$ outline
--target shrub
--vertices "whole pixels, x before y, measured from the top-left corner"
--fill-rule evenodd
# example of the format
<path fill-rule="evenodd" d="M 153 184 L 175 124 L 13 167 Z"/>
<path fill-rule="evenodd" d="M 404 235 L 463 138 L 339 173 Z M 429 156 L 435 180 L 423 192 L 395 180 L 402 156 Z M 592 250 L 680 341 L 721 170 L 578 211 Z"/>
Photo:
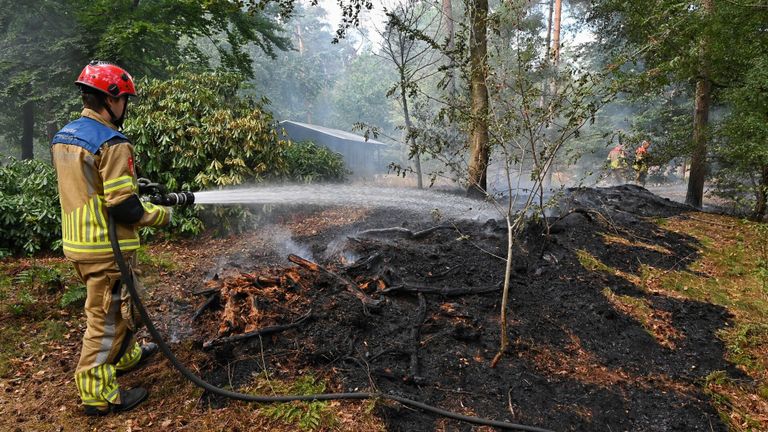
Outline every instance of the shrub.
<path fill-rule="evenodd" d="M 286 150 L 286 176 L 289 180 L 293 180 L 305 183 L 318 182 L 340 182 L 344 180 L 348 172 L 345 168 L 343 157 L 339 154 L 332 151 L 324 147 L 317 145 L 310 141 L 302 141 L 304 142 L 290 143 Z"/>
<path fill-rule="evenodd" d="M 135 146 L 140 174 L 164 185 L 171 191 L 182 190 L 196 191 L 262 181 L 268 178 L 280 178 L 286 170 L 284 152 L 289 142 L 279 139 L 272 116 L 259 104 L 236 95 L 242 78 L 238 75 L 218 72 L 195 73 L 182 67 L 172 72 L 173 78 L 168 80 L 142 80 L 138 87 L 142 96 L 130 113 L 125 132 Z M 214 207 L 202 209 L 186 209 L 177 213 L 172 226 L 174 230 L 194 234 L 204 229 L 203 220 L 216 220 L 222 222 L 226 230 L 237 231 L 247 225 L 248 217 L 243 209 Z"/>
<path fill-rule="evenodd" d="M 50 249 L 59 250 L 61 246 L 60 210 L 55 171 L 49 163 L 36 160 L 17 160 L 10 157 L 4 166 L 0 167 L 0 257 L 16 254 L 25 254 L 30 255 L 42 250 Z"/>
<path fill-rule="evenodd" d="M 131 110 L 125 131 L 135 146 L 140 174 L 166 186 L 169 191 L 186 190 L 197 191 L 272 180 L 310 181 L 343 180 L 345 174 L 342 157 L 311 143 L 294 144 L 280 138 L 275 120 L 262 104 L 239 96 L 238 91 L 243 77 L 230 73 L 212 72 L 196 73 L 183 67 L 173 71 L 169 80 L 142 80 L 137 87 L 142 96 Z M 196 235 L 205 228 L 205 223 L 213 223 L 224 232 L 239 231 L 252 225 L 252 214 L 241 207 L 198 207 L 180 210 L 176 213 L 171 227 L 173 231 Z"/>

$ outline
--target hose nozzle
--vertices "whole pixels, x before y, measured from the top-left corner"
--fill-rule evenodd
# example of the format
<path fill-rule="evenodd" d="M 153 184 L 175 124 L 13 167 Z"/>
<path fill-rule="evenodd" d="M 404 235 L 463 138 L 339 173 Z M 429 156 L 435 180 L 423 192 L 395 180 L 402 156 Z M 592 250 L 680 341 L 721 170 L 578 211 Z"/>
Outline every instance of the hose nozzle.
<path fill-rule="evenodd" d="M 184 206 L 193 204 L 195 199 L 193 192 L 176 192 L 178 193 L 157 194 L 150 196 L 149 201 L 154 204 L 158 205 L 169 206 Z"/>

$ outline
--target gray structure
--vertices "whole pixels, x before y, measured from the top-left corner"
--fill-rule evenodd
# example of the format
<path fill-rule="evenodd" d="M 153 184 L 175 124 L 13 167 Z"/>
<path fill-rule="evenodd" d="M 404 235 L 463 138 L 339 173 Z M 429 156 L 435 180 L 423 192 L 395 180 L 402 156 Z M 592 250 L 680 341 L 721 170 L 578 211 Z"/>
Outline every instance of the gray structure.
<path fill-rule="evenodd" d="M 388 147 L 384 143 L 371 139 L 367 140 L 362 136 L 341 130 L 287 120 L 279 123 L 284 130 L 286 137 L 295 142 L 310 141 L 342 155 L 344 159 L 346 166 L 355 176 L 386 172 L 386 167 L 382 165 L 381 151 Z"/>

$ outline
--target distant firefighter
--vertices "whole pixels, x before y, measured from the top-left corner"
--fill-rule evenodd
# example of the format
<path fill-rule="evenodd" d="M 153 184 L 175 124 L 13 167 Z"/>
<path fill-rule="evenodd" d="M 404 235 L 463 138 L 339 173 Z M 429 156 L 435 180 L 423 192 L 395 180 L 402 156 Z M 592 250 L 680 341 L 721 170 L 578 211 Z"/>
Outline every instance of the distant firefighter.
<path fill-rule="evenodd" d="M 651 143 L 647 140 L 644 140 L 636 150 L 635 153 L 635 159 L 633 164 L 633 168 L 636 173 L 636 183 L 641 186 L 645 187 L 649 164 L 649 158 L 648 149 Z"/>
<path fill-rule="evenodd" d="M 607 161 L 610 172 L 609 173 L 609 178 L 613 184 L 620 184 L 624 182 L 625 172 L 627 168 L 627 163 L 626 152 L 622 144 L 618 144 L 608 153 Z"/>

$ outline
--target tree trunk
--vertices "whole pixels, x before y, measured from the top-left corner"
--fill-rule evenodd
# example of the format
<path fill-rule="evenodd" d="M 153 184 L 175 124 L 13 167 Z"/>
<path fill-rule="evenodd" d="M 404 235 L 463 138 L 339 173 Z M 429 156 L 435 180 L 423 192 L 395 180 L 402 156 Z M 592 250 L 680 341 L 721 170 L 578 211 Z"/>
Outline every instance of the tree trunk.
<path fill-rule="evenodd" d="M 554 0 L 548 0 L 548 20 L 546 40 L 546 52 L 549 57 L 551 52 L 551 48 L 552 32 L 553 22 Z M 545 80 L 542 84 L 542 94 L 540 100 L 540 107 L 542 108 L 545 106 L 549 83 Z"/>
<path fill-rule="evenodd" d="M 561 19 L 562 4 L 562 0 L 555 0 L 554 7 L 554 22 L 552 36 L 551 57 L 554 64 L 556 65 L 559 63 L 560 47 Z"/>
<path fill-rule="evenodd" d="M 420 159 L 420 155 L 415 142 L 412 132 L 413 132 L 412 125 L 409 113 L 409 109 L 407 99 L 405 78 L 401 73 L 401 100 L 406 127 L 406 137 L 404 141 L 408 147 L 409 155 L 413 152 L 413 157 L 415 164 L 417 179 L 417 185 L 419 189 L 423 189 L 422 173 Z"/>
<path fill-rule="evenodd" d="M 485 196 L 487 188 L 487 169 L 489 161 L 489 144 L 488 121 L 489 101 L 488 90 L 486 85 L 487 69 L 487 26 L 488 0 L 474 0 L 474 7 L 468 6 L 471 26 L 470 47 L 470 72 L 471 106 L 470 153 L 467 194 L 471 196 Z"/>
<path fill-rule="evenodd" d="M 706 160 L 708 139 L 707 134 L 708 119 L 711 101 L 711 83 L 709 78 L 708 63 L 709 40 L 703 36 L 700 45 L 700 72 L 696 87 L 692 138 L 694 147 L 690 165 L 690 172 L 686 198 L 686 203 L 696 208 L 702 208 L 703 192 L 707 168 Z M 713 0 L 703 0 L 704 12 L 707 16 L 712 13 L 713 5 Z"/>
<path fill-rule="evenodd" d="M 752 219 L 756 221 L 761 221 L 765 218 L 768 205 L 767 203 L 768 199 L 768 165 L 763 165 L 761 171 L 761 180 L 758 186 L 756 196 L 756 203 L 752 215 Z"/>
<path fill-rule="evenodd" d="M 561 31 L 562 0 L 550 0 L 550 16 L 549 27 L 551 27 L 551 35 L 552 41 L 550 47 L 549 33 L 547 39 L 547 46 L 550 56 L 552 64 L 552 78 L 550 81 L 549 95 L 556 96 L 558 91 L 557 86 L 557 77 L 559 64 Z M 542 188 L 548 190 L 552 188 L 552 181 L 554 161 L 545 172 L 539 174 L 543 176 Z M 547 142 L 544 143 L 544 148 L 548 147 L 553 139 L 554 131 L 550 122 L 546 135 Z M 546 165 L 546 159 L 551 156 L 546 155 L 544 160 L 540 161 L 541 168 Z M 553 117 L 554 105 L 550 105 L 550 115 Z M 543 204 L 543 189 L 542 191 L 541 201 Z"/>
<path fill-rule="evenodd" d="M 693 142 L 694 148 L 691 160 L 689 178 L 686 199 L 686 203 L 696 208 L 702 208 L 703 192 L 707 168 L 706 164 L 707 144 L 706 127 L 707 129 L 710 103 L 711 84 L 708 78 L 705 76 L 700 78 L 696 85 L 695 106 L 693 126 Z"/>
<path fill-rule="evenodd" d="M 21 160 L 29 160 L 33 159 L 34 128 L 34 102 L 28 102 L 23 105 L 23 132 L 21 144 Z"/>
<path fill-rule="evenodd" d="M 300 24 L 296 23 L 296 31 L 298 43 L 298 48 L 300 56 L 303 56 L 304 50 L 304 45 L 302 33 Z"/>

